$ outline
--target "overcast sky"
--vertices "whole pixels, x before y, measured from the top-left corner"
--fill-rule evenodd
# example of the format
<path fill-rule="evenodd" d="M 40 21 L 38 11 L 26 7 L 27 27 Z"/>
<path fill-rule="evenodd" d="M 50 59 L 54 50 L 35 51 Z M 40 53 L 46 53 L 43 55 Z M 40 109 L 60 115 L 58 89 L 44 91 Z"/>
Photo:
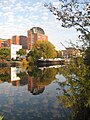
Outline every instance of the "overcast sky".
<path fill-rule="evenodd" d="M 60 0 L 0 0 L 0 38 L 6 39 L 10 38 L 14 35 L 23 35 L 27 36 L 27 30 L 31 29 L 33 27 L 40 27 L 44 29 L 45 33 L 49 38 L 49 41 L 53 44 L 55 45 L 56 49 L 64 49 L 64 47 L 60 44 L 60 40 L 67 48 L 69 46 L 66 41 L 71 40 L 72 40 L 74 43 L 77 38 L 77 33 L 75 29 L 74 28 L 70 29 L 66 29 L 61 27 L 60 24 L 61 23 L 57 20 L 55 18 L 52 14 L 48 9 L 44 7 L 44 3 L 47 2 L 49 3 L 51 1 L 52 3 L 53 1 L 55 5 L 58 5 L 58 1 Z"/>

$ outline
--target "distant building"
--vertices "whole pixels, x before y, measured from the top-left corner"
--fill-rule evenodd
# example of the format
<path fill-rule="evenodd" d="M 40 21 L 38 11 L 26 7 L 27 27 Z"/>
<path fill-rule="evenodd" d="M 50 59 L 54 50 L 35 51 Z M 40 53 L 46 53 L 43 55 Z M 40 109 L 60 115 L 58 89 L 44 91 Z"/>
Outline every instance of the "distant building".
<path fill-rule="evenodd" d="M 20 41 L 20 46 L 21 44 L 23 49 L 28 49 L 28 40 L 26 36 L 20 36 L 19 39 L 20 37 L 19 43 Z"/>
<path fill-rule="evenodd" d="M 20 37 L 16 35 L 14 36 L 12 36 L 12 44 L 19 45 L 20 44 L 19 39 L 20 41 Z"/>
<path fill-rule="evenodd" d="M 42 28 L 38 27 L 33 27 L 33 28 L 27 31 L 28 41 L 28 49 L 32 49 L 32 45 L 33 47 L 34 43 L 35 45 L 38 40 L 43 40 L 41 41 L 46 40 L 44 41 L 48 40 L 48 36 L 46 36 L 44 30 Z"/>
<path fill-rule="evenodd" d="M 42 28 L 38 27 L 33 27 L 33 28 L 27 31 L 27 36 L 19 36 L 15 35 L 11 37 L 13 38 L 5 40 L 1 39 L 0 40 L 0 47 L 11 47 L 11 44 L 18 45 L 22 45 L 22 48 L 25 49 L 31 50 L 33 45 L 35 45 L 38 40 L 44 41 L 43 40 L 47 41 L 48 40 L 48 36 L 46 36 L 44 30 Z"/>
<path fill-rule="evenodd" d="M 75 48 L 69 47 L 70 48 L 66 48 L 66 50 L 62 50 L 62 56 L 65 58 L 76 57 L 80 57 L 81 55 L 81 54 L 80 50 Z"/>
<path fill-rule="evenodd" d="M 4 39 L 0 39 L 0 48 L 3 47 L 7 47 L 8 45 L 6 41 L 8 40 Z"/>
<path fill-rule="evenodd" d="M 22 45 L 19 45 L 11 44 L 11 59 L 16 59 L 17 55 L 16 52 L 20 50 L 18 49 L 22 49 Z"/>
<path fill-rule="evenodd" d="M 2 46 L 2 42 L 3 42 L 1 38 L 0 40 L 0 49 Z"/>
<path fill-rule="evenodd" d="M 7 39 L 7 42 L 6 40 L 8 47 L 11 47 L 12 41 L 12 39 Z"/>

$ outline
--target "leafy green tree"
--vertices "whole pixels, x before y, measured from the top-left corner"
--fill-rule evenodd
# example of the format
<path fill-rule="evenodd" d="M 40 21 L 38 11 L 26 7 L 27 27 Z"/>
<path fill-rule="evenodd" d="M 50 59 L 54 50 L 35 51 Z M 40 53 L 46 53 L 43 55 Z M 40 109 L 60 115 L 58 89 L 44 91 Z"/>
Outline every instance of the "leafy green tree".
<path fill-rule="evenodd" d="M 26 50 L 24 49 L 19 49 L 21 50 L 17 51 L 17 55 L 23 56 L 26 55 Z"/>
<path fill-rule="evenodd" d="M 58 72 L 58 70 L 54 68 L 47 68 L 43 70 L 43 71 L 37 68 L 38 67 L 33 67 L 30 71 L 28 68 L 28 72 L 29 76 L 33 78 L 33 81 L 38 82 L 40 84 L 44 84 L 45 86 L 51 83 L 55 78 L 55 76 Z"/>
<path fill-rule="evenodd" d="M 10 57 L 10 49 L 8 48 L 1 48 L 0 51 L 0 57 L 5 59 Z"/>
<path fill-rule="evenodd" d="M 59 2 L 58 6 L 55 6 L 53 2 L 48 4 L 45 4 L 45 8 L 46 7 L 51 11 L 53 15 L 55 15 L 57 20 L 59 20 L 62 27 L 69 28 L 73 27 L 78 31 L 80 32 L 79 39 L 82 43 L 83 41 L 82 49 L 81 49 L 83 52 L 84 53 L 82 58 L 80 58 L 72 59 L 69 65 L 67 65 L 63 71 L 62 70 L 64 76 L 66 77 L 66 81 L 62 83 L 59 83 L 59 84 L 62 88 L 64 94 L 63 95 L 59 97 L 60 102 L 62 102 L 63 103 L 65 107 L 73 108 L 74 115 L 72 119 L 73 120 L 85 120 L 85 119 L 89 120 L 90 118 L 89 114 L 90 104 L 90 71 L 90 49 L 90 0 L 59 0 Z M 68 89 L 65 89 L 66 88 Z"/>
<path fill-rule="evenodd" d="M 88 0 L 59 0 L 60 5 L 59 3 L 57 7 L 56 5 L 55 7 L 54 2 L 47 4 L 46 2 L 45 7 L 47 7 L 53 14 L 54 15 L 55 15 L 57 20 L 61 21 L 62 25 L 62 27 L 67 27 L 65 28 L 76 26 L 76 29 L 79 28 L 89 33 L 90 33 L 89 28 L 88 30 L 86 26 L 90 26 L 90 1 Z"/>
<path fill-rule="evenodd" d="M 37 41 L 36 45 L 34 45 L 32 49 L 29 53 L 29 57 L 28 60 L 30 57 L 30 60 L 36 62 L 37 60 L 38 59 L 42 57 L 45 58 L 53 58 L 57 57 L 57 53 L 53 44 L 52 44 L 48 41 Z"/>
<path fill-rule="evenodd" d="M 88 47 L 85 51 L 85 59 L 84 60 L 86 65 L 90 66 L 90 47 Z"/>
<path fill-rule="evenodd" d="M 61 22 L 59 23 L 63 26 L 61 27 L 69 28 L 74 27 L 76 30 L 81 32 L 81 35 L 79 35 L 80 40 L 83 41 L 83 45 L 82 48 L 84 51 L 84 52 L 88 50 L 86 50 L 88 47 L 89 52 L 90 50 L 89 51 L 90 47 L 90 28 L 89 30 L 90 26 L 90 1 L 88 0 L 59 0 L 59 4 L 56 6 L 55 7 L 54 2 L 52 2 L 48 4 L 46 2 L 45 7 L 46 7 L 51 11 L 49 12 L 53 12 L 51 13 L 57 17 L 55 18 Z M 90 57 L 87 55 L 89 57 L 86 57 L 87 61 L 89 61 Z M 88 52 L 84 53 L 86 54 Z M 90 67 L 90 64 L 88 64 L 89 65 Z M 90 52 L 88 53 L 90 54 Z"/>
<path fill-rule="evenodd" d="M 89 115 L 90 101 L 90 73 L 88 68 L 84 63 L 83 59 L 81 58 L 75 58 L 77 59 L 72 59 L 69 65 L 68 64 L 64 70 L 63 68 L 62 74 L 65 76 L 66 80 L 67 81 L 60 83 L 59 81 L 59 85 L 61 86 L 63 93 L 62 95 L 58 97 L 60 102 L 63 103 L 66 108 L 72 108 L 73 112 L 73 119 L 71 120 L 76 120 L 74 119 L 81 120 L 85 119 L 89 120 L 90 119 Z M 61 74 L 61 71 L 60 72 Z"/>

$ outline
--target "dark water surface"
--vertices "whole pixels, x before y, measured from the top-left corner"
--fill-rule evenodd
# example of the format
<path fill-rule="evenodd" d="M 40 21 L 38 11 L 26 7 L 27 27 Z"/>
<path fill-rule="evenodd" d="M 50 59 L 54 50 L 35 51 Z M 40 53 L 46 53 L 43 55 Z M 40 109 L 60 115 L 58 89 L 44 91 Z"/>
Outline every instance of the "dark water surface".
<path fill-rule="evenodd" d="M 59 71 L 59 68 L 39 68 L 41 69 L 35 68 L 28 68 L 28 69 L 12 67 L 13 68 L 5 68 L 1 69 L 0 67 L 0 115 L 4 116 L 4 120 L 67 120 L 72 119 L 72 111 L 68 108 L 64 107 L 63 103 L 60 102 L 58 98 L 59 96 L 63 94 L 63 90 L 62 92 L 61 87 L 58 83 L 57 80 L 61 82 L 64 81 L 65 81 L 65 77 L 57 71 Z M 66 89 L 68 89 L 68 86 L 66 86 Z"/>

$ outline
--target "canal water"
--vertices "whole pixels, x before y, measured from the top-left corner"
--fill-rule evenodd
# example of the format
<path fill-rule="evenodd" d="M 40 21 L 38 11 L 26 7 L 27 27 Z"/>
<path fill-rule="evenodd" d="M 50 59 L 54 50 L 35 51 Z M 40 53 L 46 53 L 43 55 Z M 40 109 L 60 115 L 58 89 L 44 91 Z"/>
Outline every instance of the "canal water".
<path fill-rule="evenodd" d="M 65 107 L 65 106 L 63 102 L 60 102 L 60 98 L 58 98 L 64 94 L 64 93 L 61 85 L 59 84 L 67 80 L 65 78 L 61 72 L 60 74 L 61 68 L 58 67 L 54 68 L 50 67 L 45 68 L 31 67 L 26 68 L 16 67 L 12 67 L 10 68 L 0 68 L 0 116 L 4 116 L 4 120 L 72 120 L 73 113 L 70 107 Z M 67 85 L 64 91 L 68 89 L 68 87 Z"/>

